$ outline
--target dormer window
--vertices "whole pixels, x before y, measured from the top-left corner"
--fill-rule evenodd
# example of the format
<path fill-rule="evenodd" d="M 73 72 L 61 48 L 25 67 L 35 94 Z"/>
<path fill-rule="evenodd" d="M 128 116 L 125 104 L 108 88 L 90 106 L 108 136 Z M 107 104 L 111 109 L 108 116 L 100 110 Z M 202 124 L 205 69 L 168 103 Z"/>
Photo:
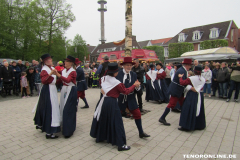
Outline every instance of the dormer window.
<path fill-rule="evenodd" d="M 198 31 L 194 31 L 193 34 L 192 40 L 200 40 L 203 32 L 201 32 L 197 30 Z"/>
<path fill-rule="evenodd" d="M 186 40 L 187 36 L 187 35 L 184 34 L 186 33 L 180 33 L 179 36 L 178 41 L 180 42 L 184 42 Z"/>
<path fill-rule="evenodd" d="M 209 37 L 212 38 L 218 38 L 219 36 L 219 29 L 217 28 L 212 28 L 211 30 L 210 28 L 210 33 Z"/>

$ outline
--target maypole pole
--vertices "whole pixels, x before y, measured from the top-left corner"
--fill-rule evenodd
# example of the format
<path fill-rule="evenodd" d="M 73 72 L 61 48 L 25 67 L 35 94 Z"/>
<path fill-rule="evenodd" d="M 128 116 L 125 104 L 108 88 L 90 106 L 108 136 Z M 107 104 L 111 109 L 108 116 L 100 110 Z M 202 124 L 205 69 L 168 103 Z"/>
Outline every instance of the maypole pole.
<path fill-rule="evenodd" d="M 131 57 L 132 51 L 132 0 L 126 0 L 126 11 L 125 15 L 126 23 L 125 40 L 125 57 Z"/>

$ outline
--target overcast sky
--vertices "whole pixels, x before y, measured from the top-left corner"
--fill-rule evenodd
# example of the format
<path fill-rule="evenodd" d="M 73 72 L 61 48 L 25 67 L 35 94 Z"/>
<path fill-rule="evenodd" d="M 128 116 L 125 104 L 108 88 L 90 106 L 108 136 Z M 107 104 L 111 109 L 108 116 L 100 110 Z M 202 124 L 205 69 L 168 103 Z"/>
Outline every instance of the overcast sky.
<path fill-rule="evenodd" d="M 179 33 L 182 29 L 186 28 L 231 20 L 233 20 L 240 29 L 240 0 L 133 0 L 133 35 L 137 35 L 137 41 L 151 40 L 172 37 Z M 66 32 L 67 39 L 73 39 L 76 34 L 80 34 L 87 43 L 95 46 L 99 44 L 100 34 L 100 13 L 97 9 L 101 7 L 97 2 L 97 0 L 67 0 L 67 3 L 72 4 L 72 11 L 77 19 L 71 24 L 71 27 Z M 105 37 L 108 43 L 109 42 L 121 40 L 125 37 L 125 0 L 107 0 L 107 12 L 105 12 Z"/>

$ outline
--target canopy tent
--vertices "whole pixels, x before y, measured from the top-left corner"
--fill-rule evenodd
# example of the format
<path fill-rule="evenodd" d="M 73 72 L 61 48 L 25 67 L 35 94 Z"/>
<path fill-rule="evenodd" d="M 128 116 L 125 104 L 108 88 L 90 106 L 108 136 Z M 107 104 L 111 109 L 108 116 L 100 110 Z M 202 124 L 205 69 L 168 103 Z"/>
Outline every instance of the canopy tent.
<path fill-rule="evenodd" d="M 190 58 L 194 60 L 203 61 L 215 61 L 232 60 L 236 59 L 240 56 L 238 53 L 234 48 L 228 47 L 219 47 L 221 48 L 216 48 L 203 50 L 187 52 L 181 55 L 181 57 L 175 58 L 173 58 L 165 60 L 166 63 L 171 62 L 182 62 L 184 58 Z"/>
<path fill-rule="evenodd" d="M 139 49 L 136 49 L 132 50 L 132 57 L 133 59 L 137 58 L 141 61 L 155 61 L 159 60 L 155 52 L 156 51 L 151 50 Z M 125 56 L 125 51 L 115 51 L 111 52 L 104 52 L 100 53 L 98 58 L 97 61 L 97 62 L 101 62 L 105 56 L 108 56 L 109 57 L 109 61 L 111 62 L 118 61 L 122 62 Z"/>

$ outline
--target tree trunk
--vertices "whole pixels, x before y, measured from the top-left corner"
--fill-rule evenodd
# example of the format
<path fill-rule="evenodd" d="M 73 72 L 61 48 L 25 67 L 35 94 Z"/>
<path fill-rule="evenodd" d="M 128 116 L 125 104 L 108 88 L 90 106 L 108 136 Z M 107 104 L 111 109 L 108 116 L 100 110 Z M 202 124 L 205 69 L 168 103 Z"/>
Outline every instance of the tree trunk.
<path fill-rule="evenodd" d="M 131 57 L 132 51 L 132 0 L 126 0 L 126 11 L 125 15 L 126 19 L 126 24 L 125 39 L 125 57 Z"/>

